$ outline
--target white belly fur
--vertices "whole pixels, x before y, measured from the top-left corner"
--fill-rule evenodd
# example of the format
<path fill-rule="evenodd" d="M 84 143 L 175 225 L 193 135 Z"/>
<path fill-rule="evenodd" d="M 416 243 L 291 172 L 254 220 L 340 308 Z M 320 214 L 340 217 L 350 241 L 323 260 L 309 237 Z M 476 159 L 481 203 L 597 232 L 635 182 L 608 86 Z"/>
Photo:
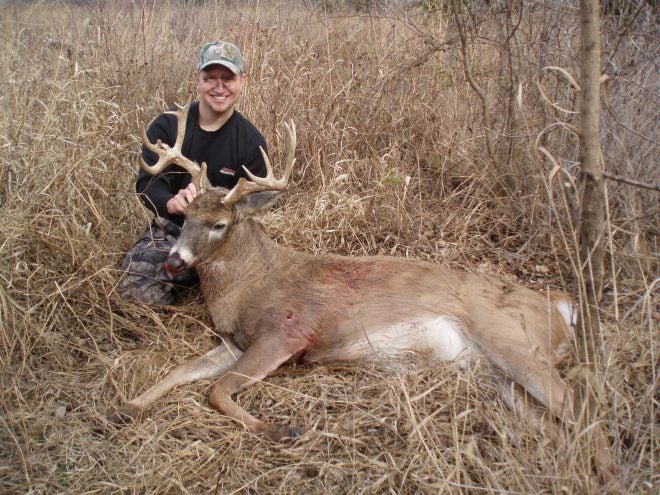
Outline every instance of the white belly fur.
<path fill-rule="evenodd" d="M 436 317 L 413 322 L 402 322 L 391 326 L 372 329 L 363 332 L 360 338 L 342 348 L 336 357 L 340 359 L 353 359 L 361 357 L 368 358 L 373 357 L 377 359 L 400 356 L 410 352 L 424 354 L 435 359 L 445 361 L 453 361 L 458 359 L 463 367 L 466 363 L 460 357 L 468 353 L 470 349 L 468 342 L 465 338 L 458 323 L 446 317 Z"/>

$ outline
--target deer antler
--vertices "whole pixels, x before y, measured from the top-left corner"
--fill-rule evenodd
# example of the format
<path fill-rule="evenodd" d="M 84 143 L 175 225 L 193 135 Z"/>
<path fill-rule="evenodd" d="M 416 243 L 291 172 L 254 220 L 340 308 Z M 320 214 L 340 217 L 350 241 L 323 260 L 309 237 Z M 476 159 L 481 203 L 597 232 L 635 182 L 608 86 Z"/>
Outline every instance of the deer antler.
<path fill-rule="evenodd" d="M 244 197 L 256 192 L 268 190 L 279 191 L 283 191 L 287 189 L 289 179 L 295 160 L 296 134 L 295 124 L 292 120 L 291 123 L 285 125 L 289 137 L 286 163 L 284 172 L 280 180 L 274 177 L 273 169 L 269 159 L 262 147 L 260 148 L 267 170 L 267 175 L 263 178 L 253 175 L 244 165 L 243 167 L 249 179 L 241 178 L 231 191 L 227 193 L 222 201 L 225 206 L 230 206 L 234 204 Z"/>
<path fill-rule="evenodd" d="M 190 99 L 187 104 L 183 106 L 176 104 L 178 110 L 165 112 L 176 116 L 178 124 L 176 141 L 173 147 L 170 146 L 158 139 L 156 143 L 151 143 L 144 129 L 142 134 L 144 146 L 150 151 L 158 155 L 158 160 L 156 164 L 152 166 L 148 165 L 141 156 L 141 168 L 146 172 L 152 175 L 155 175 L 161 172 L 170 164 L 175 163 L 190 173 L 199 195 L 206 190 L 206 164 L 204 161 L 200 166 L 196 163 L 183 155 L 181 149 L 183 143 L 186 126 L 187 117 L 190 106 Z"/>

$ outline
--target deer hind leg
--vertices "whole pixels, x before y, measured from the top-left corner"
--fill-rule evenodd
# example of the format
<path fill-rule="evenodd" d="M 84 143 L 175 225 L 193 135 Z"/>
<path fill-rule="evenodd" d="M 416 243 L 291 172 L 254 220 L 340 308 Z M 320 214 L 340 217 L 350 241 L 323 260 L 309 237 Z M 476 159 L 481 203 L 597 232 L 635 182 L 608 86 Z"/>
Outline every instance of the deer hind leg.
<path fill-rule="evenodd" d="M 555 418 L 565 423 L 569 426 L 574 426 L 576 414 L 572 391 L 555 370 L 551 371 L 545 385 L 543 395 L 545 399 L 544 404 L 548 409 L 543 408 L 526 398 L 524 389 L 512 380 L 503 376 L 497 376 L 496 381 L 498 392 L 507 406 L 516 413 L 525 418 L 535 428 L 549 437 L 556 446 L 568 441 L 556 423 Z M 606 486 L 606 491 L 610 493 L 618 493 L 618 468 L 613 458 L 609 441 L 601 424 L 595 424 L 590 427 L 592 443 L 594 450 L 594 467 L 599 478 Z"/>
<path fill-rule="evenodd" d="M 116 414 L 109 418 L 113 423 L 118 423 L 138 417 L 145 409 L 174 388 L 197 380 L 213 378 L 224 372 L 241 356 L 242 352 L 234 344 L 225 339 L 222 344 L 198 358 L 182 363 L 169 372 L 165 378 L 134 399 L 128 402 L 119 409 Z"/>
<path fill-rule="evenodd" d="M 495 379 L 496 388 L 499 395 L 507 407 L 516 414 L 524 419 L 537 430 L 554 439 L 558 438 L 559 431 L 554 420 L 554 415 L 548 410 L 534 403 L 534 399 L 529 400 L 522 387 L 512 380 L 503 376 L 500 376 Z"/>
<path fill-rule="evenodd" d="M 278 442 L 283 439 L 300 436 L 300 432 L 290 427 L 279 425 L 268 424 L 254 417 L 234 402 L 230 396 L 263 379 L 278 368 L 296 353 L 304 348 L 305 344 L 303 339 L 292 339 L 277 333 L 273 333 L 254 342 L 243 355 L 215 384 L 210 394 L 209 399 L 211 406 L 227 416 L 244 424 L 251 433 L 262 435 L 274 442 Z"/>

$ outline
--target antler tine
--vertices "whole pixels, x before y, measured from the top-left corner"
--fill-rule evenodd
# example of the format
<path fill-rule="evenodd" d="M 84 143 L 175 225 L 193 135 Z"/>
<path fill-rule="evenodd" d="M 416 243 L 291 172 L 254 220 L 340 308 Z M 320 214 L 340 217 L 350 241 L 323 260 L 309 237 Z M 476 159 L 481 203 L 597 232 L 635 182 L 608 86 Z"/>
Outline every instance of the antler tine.
<path fill-rule="evenodd" d="M 187 118 L 192 98 L 192 95 L 186 104 L 182 106 L 175 102 L 175 106 L 177 107 L 177 111 L 169 110 L 164 113 L 175 115 L 177 118 L 177 137 L 175 142 L 174 149 L 181 151 L 185 133 L 186 125 Z"/>
<path fill-rule="evenodd" d="M 154 175 L 161 173 L 168 165 L 175 163 L 191 174 L 193 182 L 200 194 L 204 192 L 206 184 L 206 164 L 199 165 L 183 155 L 181 150 L 184 138 L 188 113 L 192 97 L 184 106 L 176 104 L 177 110 L 164 112 L 176 116 L 177 120 L 177 137 L 174 146 L 171 147 L 159 139 L 156 143 L 151 143 L 146 134 L 146 129 L 143 129 L 142 136 L 145 148 L 159 156 L 156 164 L 152 166 L 148 165 L 141 156 L 141 168 L 149 174 Z"/>
<path fill-rule="evenodd" d="M 267 173 L 266 177 L 259 177 L 254 175 L 243 165 L 243 169 L 250 180 L 249 181 L 244 178 L 240 178 L 238 182 L 231 191 L 227 193 L 222 201 L 225 206 L 230 206 L 244 197 L 253 193 L 268 190 L 279 191 L 283 191 L 287 189 L 288 183 L 295 161 L 296 135 L 295 123 L 292 120 L 290 124 L 285 124 L 289 138 L 287 155 L 287 159 L 284 172 L 280 179 L 275 178 L 270 160 L 261 146 L 259 148 L 265 163 Z"/>

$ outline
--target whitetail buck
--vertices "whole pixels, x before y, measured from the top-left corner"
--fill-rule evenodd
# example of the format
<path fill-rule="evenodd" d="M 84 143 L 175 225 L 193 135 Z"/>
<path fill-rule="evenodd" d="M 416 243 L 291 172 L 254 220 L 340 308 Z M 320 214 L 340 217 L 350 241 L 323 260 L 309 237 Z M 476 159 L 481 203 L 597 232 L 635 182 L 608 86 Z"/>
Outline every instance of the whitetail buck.
<path fill-rule="evenodd" d="M 296 127 L 288 125 L 289 143 L 284 175 L 276 181 L 268 157 L 264 154 L 268 177 L 243 179 L 231 190 L 207 187 L 204 163 L 201 167 L 180 154 L 188 107 L 178 107 L 179 134 L 173 149 L 161 142 L 152 145 L 144 134 L 145 146 L 160 156 L 157 164 L 151 167 L 142 162 L 143 169 L 156 174 L 173 162 L 191 172 L 198 190 L 206 190 L 189 204 L 182 232 L 168 259 L 169 270 L 175 271 L 194 266 L 199 274 L 201 288 L 216 329 L 229 337 L 225 343 L 196 359 L 176 367 L 165 379 L 122 407 L 119 414 L 132 418 L 174 387 L 195 380 L 219 377 L 210 393 L 210 405 L 246 426 L 248 430 L 274 441 L 298 435 L 292 428 L 267 423 L 246 412 L 231 399 L 233 394 L 263 379 L 287 361 L 319 363 L 340 360 L 390 359 L 403 353 L 418 352 L 439 360 L 455 360 L 464 367 L 477 360 L 486 366 L 505 403 L 544 431 L 550 422 L 547 409 L 557 418 L 571 424 L 575 418 L 572 394 L 554 366 L 564 350 L 571 327 L 571 303 L 565 294 L 540 295 L 520 285 L 489 276 L 455 271 L 433 263 L 392 257 L 346 257 L 334 255 L 312 255 L 282 247 L 269 238 L 253 215 L 269 207 L 286 188 L 295 161 Z M 611 466 L 609 446 L 599 428 L 597 463 L 608 472 Z M 527 394 L 548 409 L 526 403 Z"/>

